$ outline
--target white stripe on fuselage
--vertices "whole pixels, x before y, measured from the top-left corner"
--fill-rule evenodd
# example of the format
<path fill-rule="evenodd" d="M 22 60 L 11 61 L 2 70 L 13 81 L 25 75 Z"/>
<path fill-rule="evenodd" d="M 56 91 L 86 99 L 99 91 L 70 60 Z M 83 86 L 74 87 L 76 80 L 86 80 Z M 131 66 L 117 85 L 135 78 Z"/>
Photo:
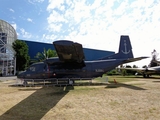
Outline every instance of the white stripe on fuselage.
<path fill-rule="evenodd" d="M 107 62 L 119 60 L 121 59 L 110 59 L 108 60 L 99 60 L 89 61 L 85 61 L 85 63 L 89 63 L 100 62 L 105 62 L 109 61 Z"/>

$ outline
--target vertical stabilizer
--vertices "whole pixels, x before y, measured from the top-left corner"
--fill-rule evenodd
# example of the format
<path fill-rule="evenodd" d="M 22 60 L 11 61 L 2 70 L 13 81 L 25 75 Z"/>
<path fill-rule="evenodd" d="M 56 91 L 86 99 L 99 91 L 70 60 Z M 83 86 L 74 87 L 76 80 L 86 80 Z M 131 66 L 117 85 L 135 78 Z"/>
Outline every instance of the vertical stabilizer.
<path fill-rule="evenodd" d="M 106 59 L 120 59 L 133 58 L 133 55 L 132 48 L 129 36 L 125 35 L 123 35 L 120 37 L 119 52 L 118 53 L 107 57 L 102 58 L 103 60 Z"/>
<path fill-rule="evenodd" d="M 132 46 L 130 40 L 129 36 L 124 36 L 122 35 L 120 39 L 119 54 L 118 52 L 119 56 L 119 57 L 124 58 L 133 58 Z"/>

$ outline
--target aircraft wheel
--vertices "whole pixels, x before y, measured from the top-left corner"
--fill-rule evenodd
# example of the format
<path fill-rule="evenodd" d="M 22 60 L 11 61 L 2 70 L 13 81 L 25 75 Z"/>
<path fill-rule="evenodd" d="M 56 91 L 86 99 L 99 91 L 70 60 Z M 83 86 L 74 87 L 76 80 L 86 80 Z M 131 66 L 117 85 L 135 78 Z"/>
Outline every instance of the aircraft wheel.
<path fill-rule="evenodd" d="M 146 74 L 143 74 L 143 77 L 146 78 Z"/>
<path fill-rule="evenodd" d="M 66 76 L 66 77 L 68 81 L 68 85 L 74 85 L 75 81 L 74 82 L 74 78 L 77 78 L 73 76 Z"/>
<path fill-rule="evenodd" d="M 27 80 L 26 82 L 25 80 L 23 83 L 24 86 L 27 86 L 28 84 Z"/>
<path fill-rule="evenodd" d="M 73 85 L 74 84 L 74 80 L 70 80 L 69 78 L 68 83 L 69 85 Z"/>
<path fill-rule="evenodd" d="M 149 78 L 149 75 L 147 73 L 147 78 Z"/>

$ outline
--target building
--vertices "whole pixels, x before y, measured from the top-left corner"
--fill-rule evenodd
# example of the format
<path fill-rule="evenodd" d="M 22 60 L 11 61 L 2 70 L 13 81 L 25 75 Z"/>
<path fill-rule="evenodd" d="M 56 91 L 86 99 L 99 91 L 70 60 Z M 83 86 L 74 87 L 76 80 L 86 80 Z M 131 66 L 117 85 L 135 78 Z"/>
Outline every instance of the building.
<path fill-rule="evenodd" d="M 3 74 L 3 76 L 10 75 L 14 75 L 16 71 L 16 65 L 15 52 L 12 48 L 12 43 L 17 39 L 17 35 L 15 29 L 8 23 L 2 20 L 0 20 L 0 73 L 1 77 Z"/>

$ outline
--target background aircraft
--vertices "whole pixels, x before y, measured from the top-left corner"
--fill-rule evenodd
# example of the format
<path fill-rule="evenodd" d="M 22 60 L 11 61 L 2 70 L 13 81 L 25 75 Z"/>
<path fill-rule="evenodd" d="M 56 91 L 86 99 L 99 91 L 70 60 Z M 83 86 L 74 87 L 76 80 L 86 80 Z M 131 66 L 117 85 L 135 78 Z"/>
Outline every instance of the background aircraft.
<path fill-rule="evenodd" d="M 132 48 L 130 41 L 129 36 L 121 36 L 120 39 L 119 51 L 118 53 L 111 56 L 102 58 L 98 60 L 92 61 L 84 61 L 85 57 L 83 51 L 82 45 L 81 44 L 66 40 L 61 40 L 53 42 L 53 44 L 57 53 L 58 57 L 59 58 L 51 58 L 47 59 L 43 62 L 40 62 L 32 64 L 27 70 L 19 74 L 17 77 L 23 79 L 26 81 L 29 79 L 40 80 L 38 79 L 51 80 L 59 80 L 64 79 L 68 81 L 68 83 L 73 83 L 75 79 L 76 80 L 81 79 L 90 79 L 101 76 L 105 73 L 113 69 L 119 65 L 126 63 L 137 61 L 148 57 L 141 57 L 135 58 L 133 57 Z"/>
<path fill-rule="evenodd" d="M 128 70 L 137 71 L 137 73 L 141 73 L 145 79 L 146 78 L 147 78 L 151 75 L 156 75 L 160 74 L 160 66 L 156 66 L 154 67 L 139 68 L 120 68 L 123 69 Z"/>
<path fill-rule="evenodd" d="M 137 71 L 136 75 L 138 73 L 142 74 L 144 78 L 147 78 L 152 75 L 156 75 L 160 74 L 160 65 L 159 67 L 160 61 L 156 61 L 159 59 L 157 58 L 159 54 L 155 51 L 157 50 L 153 50 L 153 52 L 151 52 L 152 58 L 148 66 L 147 66 L 143 68 L 120 68 L 123 69 L 128 70 Z"/>

